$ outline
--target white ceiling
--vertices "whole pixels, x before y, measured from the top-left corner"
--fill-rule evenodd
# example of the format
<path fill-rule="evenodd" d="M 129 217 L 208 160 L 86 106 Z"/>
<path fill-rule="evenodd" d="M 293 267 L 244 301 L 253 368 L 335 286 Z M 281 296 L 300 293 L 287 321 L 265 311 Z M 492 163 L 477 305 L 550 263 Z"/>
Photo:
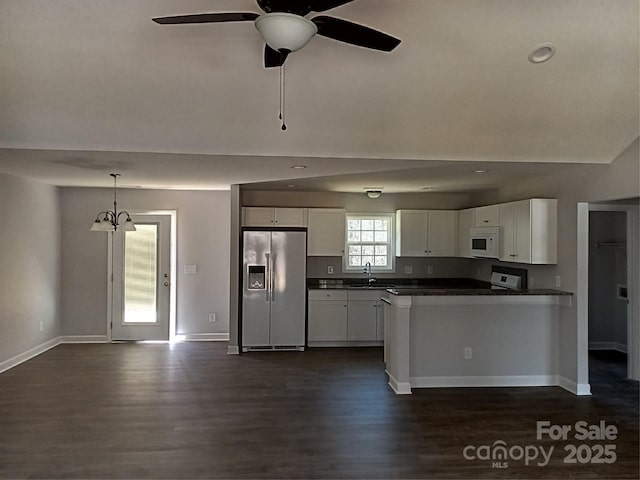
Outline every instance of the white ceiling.
<path fill-rule="evenodd" d="M 429 185 L 440 191 L 467 191 L 495 186 L 511 179 L 580 167 L 580 163 L 609 163 L 639 135 L 639 1 L 635 0 L 359 0 L 326 13 L 367 25 L 401 38 L 403 43 L 391 54 L 372 51 L 319 37 L 287 60 L 286 109 L 288 130 L 282 133 L 278 119 L 279 71 L 262 67 L 263 42 L 251 23 L 163 26 L 151 22 L 150 17 L 192 13 L 259 10 L 254 0 L 0 0 L 0 171 L 59 185 L 109 186 L 111 170 L 123 173 L 122 183 L 150 188 L 225 188 L 234 183 L 270 182 L 252 188 L 285 188 L 292 183 L 311 190 L 360 191 L 366 186 L 384 187 L 386 191 L 420 191 Z M 536 45 L 552 41 L 558 52 L 549 62 L 533 66 L 526 58 Z M 489 175 L 472 174 L 477 167 L 491 170 Z M 289 168 L 295 164 L 308 165 L 303 171 Z"/>

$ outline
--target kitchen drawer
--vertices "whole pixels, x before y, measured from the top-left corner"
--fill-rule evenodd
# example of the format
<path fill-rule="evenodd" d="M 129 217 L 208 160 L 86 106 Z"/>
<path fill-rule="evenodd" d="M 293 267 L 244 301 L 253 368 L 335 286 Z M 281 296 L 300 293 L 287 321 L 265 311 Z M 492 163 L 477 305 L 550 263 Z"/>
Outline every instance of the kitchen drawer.
<path fill-rule="evenodd" d="M 347 290 L 316 289 L 313 289 L 308 291 L 308 301 L 348 301 L 348 295 Z"/>
<path fill-rule="evenodd" d="M 374 289 L 370 290 L 366 289 L 367 290 L 348 290 L 348 297 L 349 301 L 376 301 L 385 295 L 385 289 Z"/>

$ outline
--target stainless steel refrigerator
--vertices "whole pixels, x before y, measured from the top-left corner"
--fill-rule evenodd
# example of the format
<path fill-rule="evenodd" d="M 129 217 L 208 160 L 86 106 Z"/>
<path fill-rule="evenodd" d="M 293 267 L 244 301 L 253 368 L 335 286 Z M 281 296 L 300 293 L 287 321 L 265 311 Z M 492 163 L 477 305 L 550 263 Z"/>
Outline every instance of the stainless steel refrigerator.
<path fill-rule="evenodd" d="M 244 352 L 251 350 L 304 350 L 306 335 L 306 229 L 265 230 L 243 229 L 243 267 L 241 345 Z"/>

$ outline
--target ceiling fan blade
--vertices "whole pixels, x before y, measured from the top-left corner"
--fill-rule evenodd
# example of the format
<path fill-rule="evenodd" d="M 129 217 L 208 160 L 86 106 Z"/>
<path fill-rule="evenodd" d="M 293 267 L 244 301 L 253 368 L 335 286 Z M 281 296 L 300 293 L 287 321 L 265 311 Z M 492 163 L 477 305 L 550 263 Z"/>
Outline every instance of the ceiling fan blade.
<path fill-rule="evenodd" d="M 197 14 L 162 17 L 158 17 L 151 19 L 158 24 L 192 24 L 207 23 L 226 22 L 249 21 L 253 21 L 260 16 L 252 12 L 231 12 L 229 13 L 215 13 Z"/>
<path fill-rule="evenodd" d="M 309 0 L 309 6 L 311 11 L 316 12 L 323 12 L 352 2 L 354 0 Z"/>
<path fill-rule="evenodd" d="M 265 44 L 264 59 L 264 64 L 265 68 L 279 67 L 283 65 L 290 52 L 284 50 L 280 52 L 272 48 L 267 44 Z"/>
<path fill-rule="evenodd" d="M 357 24 L 337 18 L 326 16 L 319 16 L 310 20 L 318 27 L 318 34 L 330 38 L 347 43 L 356 45 L 367 48 L 389 52 L 396 48 L 402 41 L 382 32 Z"/>

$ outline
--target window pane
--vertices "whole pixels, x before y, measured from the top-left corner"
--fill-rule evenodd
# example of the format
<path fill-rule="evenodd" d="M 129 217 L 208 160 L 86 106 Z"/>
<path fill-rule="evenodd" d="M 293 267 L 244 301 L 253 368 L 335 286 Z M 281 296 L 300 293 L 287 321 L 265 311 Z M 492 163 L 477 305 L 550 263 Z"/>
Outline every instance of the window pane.
<path fill-rule="evenodd" d="M 386 231 L 376 231 L 375 234 L 375 241 L 378 242 L 387 242 L 388 238 L 388 235 Z"/>
<path fill-rule="evenodd" d="M 361 241 L 364 242 L 373 242 L 374 240 L 374 232 L 372 231 L 362 231 L 361 234 Z"/>
<path fill-rule="evenodd" d="M 349 265 L 352 266 L 362 266 L 362 261 L 360 256 L 349 256 Z"/>
<path fill-rule="evenodd" d="M 137 224 L 136 231 L 125 231 L 124 278 L 124 323 L 156 323 L 157 251 L 157 225 Z"/>
<path fill-rule="evenodd" d="M 384 219 L 379 219 L 375 220 L 375 230 L 379 231 L 380 230 L 388 230 L 388 220 Z"/>
<path fill-rule="evenodd" d="M 370 215 L 372 216 L 353 217 L 347 218 L 346 268 L 355 272 L 360 270 L 368 262 L 379 270 L 389 270 L 392 266 L 393 258 L 390 254 L 393 240 L 391 228 L 393 221 L 391 216 L 384 216 Z"/>
<path fill-rule="evenodd" d="M 375 259 L 375 265 L 378 266 L 386 266 L 387 264 L 387 257 L 385 256 L 376 256 Z"/>
<path fill-rule="evenodd" d="M 361 222 L 361 229 L 364 230 L 373 230 L 374 228 L 374 221 L 371 219 L 363 219 Z"/>

